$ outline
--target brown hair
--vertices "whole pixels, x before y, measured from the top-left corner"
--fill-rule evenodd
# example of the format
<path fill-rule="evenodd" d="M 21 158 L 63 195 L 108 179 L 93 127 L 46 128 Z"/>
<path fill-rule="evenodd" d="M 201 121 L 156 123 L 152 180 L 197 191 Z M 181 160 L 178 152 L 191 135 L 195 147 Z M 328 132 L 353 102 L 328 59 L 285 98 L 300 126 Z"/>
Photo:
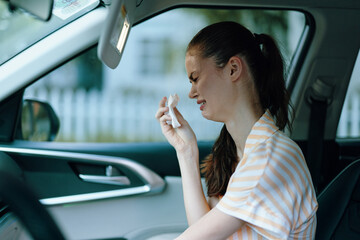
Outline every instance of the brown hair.
<path fill-rule="evenodd" d="M 259 96 L 261 105 L 264 111 L 268 109 L 275 119 L 277 125 L 281 131 L 288 125 L 291 131 L 291 121 L 289 117 L 289 95 L 286 88 L 284 74 L 284 63 L 280 52 L 273 38 L 266 34 L 252 34 L 246 27 L 234 22 L 221 22 L 207 26 L 195 35 L 188 45 L 187 51 L 194 49 L 198 50 L 202 58 L 214 58 L 217 67 L 223 68 L 231 57 L 237 55 L 244 58 L 248 65 L 256 86 Z M 224 125 L 218 138 L 214 144 L 212 149 L 212 153 L 206 157 L 201 166 L 208 188 L 208 196 L 221 196 L 225 194 L 228 182 L 238 163 L 237 150 L 235 143 Z"/>

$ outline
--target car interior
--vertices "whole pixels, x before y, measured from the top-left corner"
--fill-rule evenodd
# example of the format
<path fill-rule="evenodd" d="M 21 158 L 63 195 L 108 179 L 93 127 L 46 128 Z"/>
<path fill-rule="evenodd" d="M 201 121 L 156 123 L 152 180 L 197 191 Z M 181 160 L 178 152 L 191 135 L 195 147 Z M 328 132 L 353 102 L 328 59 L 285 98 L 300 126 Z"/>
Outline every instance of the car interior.
<path fill-rule="evenodd" d="M 164 139 L 154 116 L 160 98 L 176 91 L 180 96 L 179 106 L 199 136 L 200 161 L 208 155 L 219 132 L 219 125 L 197 121 L 199 117 L 188 105 L 194 104 L 186 97 L 190 88 L 184 72 L 184 57 L 187 43 L 196 32 L 211 21 L 248 19 L 249 28 L 272 33 L 273 29 L 285 29 L 287 35 L 275 32 L 283 41 L 287 71 L 286 77 L 294 114 L 293 129 L 285 131 L 302 149 L 316 190 L 318 202 L 316 239 L 360 239 L 360 100 L 355 93 L 360 92 L 360 51 L 360 0 L 337 1 L 333 0 L 181 0 L 93 0 L 51 1 L 0 0 L 0 138 L 0 239 L 89 239 L 150 240 L 173 239 L 187 229 L 187 224 L 182 194 L 181 177 L 175 151 Z M 96 86 L 98 78 L 110 79 Z M 81 84 L 84 88 L 77 94 L 76 86 Z M 97 136 L 90 132 L 98 129 Z M 128 116 L 138 116 L 135 121 Z M 284 25 L 284 18 L 291 20 Z M 262 27 L 266 22 L 270 27 Z"/>

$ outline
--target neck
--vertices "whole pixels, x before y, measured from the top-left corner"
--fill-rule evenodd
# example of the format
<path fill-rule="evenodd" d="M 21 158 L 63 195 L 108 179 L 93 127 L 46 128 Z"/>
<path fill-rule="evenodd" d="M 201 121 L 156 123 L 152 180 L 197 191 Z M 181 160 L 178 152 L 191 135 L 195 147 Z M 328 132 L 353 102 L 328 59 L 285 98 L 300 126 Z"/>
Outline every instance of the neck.
<path fill-rule="evenodd" d="M 230 121 L 225 122 L 226 127 L 228 131 L 233 139 L 236 145 L 237 149 L 237 153 L 240 161 L 242 159 L 244 151 L 246 140 L 251 130 L 254 125 L 259 119 L 263 114 L 264 112 L 260 106 L 250 108 L 242 109 L 239 111 L 235 111 L 238 113 L 229 120 Z"/>

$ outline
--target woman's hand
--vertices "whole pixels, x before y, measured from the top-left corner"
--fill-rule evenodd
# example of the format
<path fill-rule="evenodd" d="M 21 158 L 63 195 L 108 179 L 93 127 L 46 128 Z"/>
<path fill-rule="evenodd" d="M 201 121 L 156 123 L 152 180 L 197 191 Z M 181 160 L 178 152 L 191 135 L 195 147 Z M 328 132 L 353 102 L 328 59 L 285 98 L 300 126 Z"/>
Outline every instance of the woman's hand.
<path fill-rule="evenodd" d="M 165 106 L 167 98 L 165 97 L 159 102 L 159 108 L 155 116 L 160 123 L 161 128 L 164 135 L 168 141 L 175 149 L 179 153 L 184 153 L 189 150 L 193 150 L 193 148 L 197 147 L 197 142 L 196 137 L 193 131 L 187 122 L 176 108 L 174 108 L 174 111 L 178 120 L 181 125 L 179 128 L 174 128 L 170 125 L 167 124 L 167 121 L 172 121 L 171 116 L 165 113 L 169 111 L 169 107 Z"/>

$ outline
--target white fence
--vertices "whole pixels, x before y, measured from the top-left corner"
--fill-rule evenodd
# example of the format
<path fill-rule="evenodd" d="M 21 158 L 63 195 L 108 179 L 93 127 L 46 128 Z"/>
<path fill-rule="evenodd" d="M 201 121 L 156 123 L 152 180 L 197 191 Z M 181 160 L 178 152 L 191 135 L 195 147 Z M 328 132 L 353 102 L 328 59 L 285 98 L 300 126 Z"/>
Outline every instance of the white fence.
<path fill-rule="evenodd" d="M 164 141 L 159 124 L 154 117 L 158 107 L 159 102 L 164 95 L 160 92 L 155 90 L 129 89 L 123 91 L 110 94 L 94 90 L 87 92 L 84 90 L 65 90 L 40 88 L 35 89 L 28 88 L 25 93 L 25 98 L 35 98 L 40 100 L 49 102 L 59 117 L 61 126 L 56 141 L 77 142 L 118 142 L 151 141 Z M 180 98 L 179 108 L 193 128 L 199 140 L 214 140 L 219 133 L 220 125 L 206 120 L 202 118 L 198 107 L 194 100 L 189 101 L 184 92 Z"/>

